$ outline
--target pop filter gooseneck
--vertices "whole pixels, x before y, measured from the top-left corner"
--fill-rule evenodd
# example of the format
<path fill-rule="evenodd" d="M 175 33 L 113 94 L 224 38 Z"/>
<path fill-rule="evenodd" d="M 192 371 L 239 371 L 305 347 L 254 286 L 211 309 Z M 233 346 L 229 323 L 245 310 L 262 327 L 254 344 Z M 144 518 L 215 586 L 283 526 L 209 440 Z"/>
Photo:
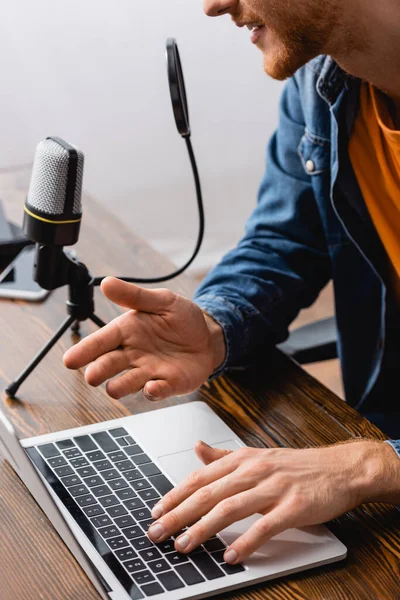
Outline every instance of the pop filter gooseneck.
<path fill-rule="evenodd" d="M 182 267 L 168 275 L 155 278 L 142 278 L 118 277 L 123 281 L 142 284 L 151 283 L 159 283 L 173 279 L 183 273 L 192 263 L 196 257 L 200 249 L 204 235 L 204 212 L 200 180 L 193 150 L 190 138 L 191 133 L 190 129 L 189 116 L 186 92 L 182 67 L 177 43 L 174 38 L 168 38 L 166 44 L 166 49 L 167 69 L 172 106 L 175 120 L 178 132 L 185 140 L 193 173 L 196 192 L 199 216 L 199 230 L 198 237 L 195 249 L 191 257 Z M 94 285 L 99 286 L 104 277 L 98 277 L 94 279 Z"/>

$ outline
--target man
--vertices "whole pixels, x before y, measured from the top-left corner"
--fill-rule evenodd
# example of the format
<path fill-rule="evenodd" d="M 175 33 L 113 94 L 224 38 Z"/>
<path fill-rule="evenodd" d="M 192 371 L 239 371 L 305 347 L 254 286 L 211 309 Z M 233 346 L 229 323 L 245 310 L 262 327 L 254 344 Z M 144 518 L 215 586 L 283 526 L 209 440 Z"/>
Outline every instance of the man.
<path fill-rule="evenodd" d="M 205 12 L 211 16 L 230 14 L 237 25 L 251 28 L 251 39 L 263 53 L 265 71 L 276 79 L 290 78 L 282 95 L 279 127 L 269 144 L 266 174 L 261 186 L 258 205 L 248 222 L 244 239 L 211 273 L 196 292 L 195 304 L 166 290 L 145 290 L 108 277 L 101 287 L 108 299 L 131 310 L 65 353 L 65 366 L 76 369 L 87 364 L 86 381 L 95 387 L 108 379 L 107 392 L 116 399 L 140 390 L 152 401 L 191 392 L 208 378 L 232 367 L 248 364 L 266 348 L 285 339 L 288 326 L 302 307 L 312 304 L 329 279 L 334 280 L 340 354 L 347 401 L 400 439 L 400 413 L 396 394 L 400 360 L 400 73 L 400 6 L 397 0 L 302 0 L 205 0 Z M 400 440 L 387 443 L 358 439 L 347 444 L 315 449 L 245 449 L 230 454 L 198 443 L 196 451 L 206 465 L 171 492 L 152 510 L 156 523 L 149 529 L 149 537 L 159 542 L 188 524 L 197 521 L 176 540 L 177 551 L 188 552 L 229 524 L 256 512 L 265 515 L 227 549 L 224 560 L 233 563 L 243 560 L 269 538 L 287 528 L 325 522 L 365 502 L 400 502 Z"/>

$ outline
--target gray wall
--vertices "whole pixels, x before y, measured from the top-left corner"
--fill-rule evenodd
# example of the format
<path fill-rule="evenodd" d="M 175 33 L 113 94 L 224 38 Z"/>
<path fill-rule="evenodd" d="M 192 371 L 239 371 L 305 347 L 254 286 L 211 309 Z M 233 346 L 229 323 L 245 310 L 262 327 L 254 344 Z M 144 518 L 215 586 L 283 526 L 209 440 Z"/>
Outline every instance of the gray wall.
<path fill-rule="evenodd" d="M 125 223 L 178 263 L 189 257 L 197 234 L 197 214 L 191 174 L 184 143 L 176 132 L 171 110 L 166 74 L 164 45 L 167 37 L 175 37 L 178 42 L 184 68 L 192 122 L 192 139 L 203 184 L 207 224 L 206 238 L 201 254 L 193 268 L 198 271 L 208 268 L 242 236 L 245 219 L 255 205 L 257 188 L 264 169 L 265 145 L 277 122 L 277 104 L 282 85 L 269 79 L 263 72 L 261 55 L 250 43 L 248 29 L 237 29 L 228 18 L 210 19 L 203 15 L 200 0 L 68 0 L 9 0 L 2 5 L 0 22 L 0 168 L 32 162 L 36 144 L 47 135 L 57 135 L 79 146 L 86 155 L 84 188 L 92 195 L 123 219 Z"/>

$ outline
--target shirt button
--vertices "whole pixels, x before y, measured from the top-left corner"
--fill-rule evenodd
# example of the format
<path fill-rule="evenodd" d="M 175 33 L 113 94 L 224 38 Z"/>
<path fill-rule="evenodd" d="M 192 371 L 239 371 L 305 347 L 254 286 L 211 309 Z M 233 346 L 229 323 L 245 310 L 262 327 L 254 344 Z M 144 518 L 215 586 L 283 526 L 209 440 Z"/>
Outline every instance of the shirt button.
<path fill-rule="evenodd" d="M 311 160 L 307 160 L 305 165 L 308 172 L 311 173 L 315 171 L 315 163 Z"/>

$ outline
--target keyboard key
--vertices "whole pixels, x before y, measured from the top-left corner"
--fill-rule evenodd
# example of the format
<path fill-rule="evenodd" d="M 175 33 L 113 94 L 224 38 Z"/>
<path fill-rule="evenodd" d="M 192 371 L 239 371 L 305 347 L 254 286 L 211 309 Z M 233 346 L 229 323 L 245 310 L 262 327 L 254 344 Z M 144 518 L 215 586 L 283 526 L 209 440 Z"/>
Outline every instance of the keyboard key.
<path fill-rule="evenodd" d="M 104 510 L 103 509 L 100 505 L 97 504 L 92 506 L 84 507 L 83 510 L 88 517 L 92 517 L 104 514 Z"/>
<path fill-rule="evenodd" d="M 91 489 L 91 493 L 98 498 L 108 495 L 112 494 L 112 491 L 106 484 L 99 486 Z"/>
<path fill-rule="evenodd" d="M 132 512 L 132 516 L 139 522 L 151 518 L 151 514 L 149 510 L 146 508 L 141 508 L 143 509 L 136 510 Z"/>
<path fill-rule="evenodd" d="M 68 465 L 69 466 L 64 466 L 56 468 L 54 470 L 59 477 L 64 477 L 69 475 L 73 475 L 74 473 L 73 469 Z"/>
<path fill-rule="evenodd" d="M 151 459 L 145 454 L 137 454 L 139 455 L 131 456 L 132 460 L 137 466 L 142 464 L 151 462 Z"/>
<path fill-rule="evenodd" d="M 125 528 L 122 529 L 122 533 L 129 539 L 133 539 L 136 538 L 143 536 L 143 532 L 139 526 L 133 526 Z"/>
<path fill-rule="evenodd" d="M 115 464 L 115 467 L 121 472 L 128 471 L 134 468 L 134 466 L 131 461 L 127 460 L 123 461 L 122 461 Z"/>
<path fill-rule="evenodd" d="M 85 485 L 81 484 L 82 485 L 77 485 L 69 488 L 68 490 L 70 494 L 74 497 L 83 496 L 81 495 L 89 494 L 89 490 L 88 489 Z"/>
<path fill-rule="evenodd" d="M 192 554 L 190 558 L 205 577 L 209 580 L 211 580 L 222 577 L 226 574 L 222 571 L 212 559 L 209 555 L 204 552 L 200 552 Z"/>
<path fill-rule="evenodd" d="M 61 455 L 60 451 L 58 450 L 54 444 L 50 443 L 48 444 L 44 444 L 37 447 L 37 448 L 46 459 Z"/>
<path fill-rule="evenodd" d="M 232 575 L 241 572 L 245 571 L 245 568 L 240 564 L 232 565 L 225 563 L 221 565 L 222 569 L 229 575 Z"/>
<path fill-rule="evenodd" d="M 137 555 L 134 549 L 130 547 L 127 547 L 116 551 L 115 553 L 119 560 L 122 561 L 129 560 L 133 558 L 137 557 Z"/>
<path fill-rule="evenodd" d="M 161 473 L 157 466 L 153 463 L 148 463 L 140 466 L 140 469 L 143 474 L 147 477 L 155 475 L 162 474 Z"/>
<path fill-rule="evenodd" d="M 90 494 L 88 495 L 80 496 L 76 498 L 76 502 L 81 506 L 84 507 L 92 504 L 96 504 L 97 502 L 95 498 L 91 495 Z"/>
<path fill-rule="evenodd" d="M 101 472 L 102 476 L 107 482 L 114 479 L 119 478 L 120 478 L 120 474 L 114 469 L 109 469 L 111 470 L 103 471 Z"/>
<path fill-rule="evenodd" d="M 151 572 L 158 573 L 164 571 L 170 570 L 171 568 L 169 564 L 163 559 L 162 559 L 154 561 L 150 562 L 149 562 L 147 566 L 153 571 Z"/>
<path fill-rule="evenodd" d="M 128 444 L 131 445 L 135 444 L 135 443 L 134 439 L 130 436 L 125 436 L 125 439 Z"/>
<path fill-rule="evenodd" d="M 98 445 L 102 448 L 105 453 L 107 453 L 118 450 L 119 448 L 115 442 L 106 431 L 101 432 L 97 432 L 92 434 L 92 436 L 96 441 Z"/>
<path fill-rule="evenodd" d="M 82 451 L 86 453 L 87 452 L 98 450 L 98 448 L 89 435 L 81 435 L 83 436 L 78 436 L 74 438 L 75 443 L 80 447 Z"/>
<path fill-rule="evenodd" d="M 112 521 L 108 515 L 104 514 L 104 515 L 97 517 L 92 518 L 91 521 L 93 525 L 97 528 L 112 525 Z"/>
<path fill-rule="evenodd" d="M 183 583 L 177 575 L 171 571 L 169 572 L 158 574 L 158 578 L 166 589 L 168 591 L 172 591 L 184 587 Z"/>
<path fill-rule="evenodd" d="M 174 542 L 174 540 L 170 539 L 168 539 L 154 545 L 163 553 L 168 553 L 174 551 L 175 551 Z"/>
<path fill-rule="evenodd" d="M 103 484 L 103 481 L 101 477 L 97 476 L 91 476 L 93 477 L 88 477 L 84 479 L 84 483 L 89 487 L 99 486 L 99 485 Z"/>
<path fill-rule="evenodd" d="M 124 567 L 131 573 L 145 570 L 146 568 L 145 564 L 140 559 L 136 558 L 125 562 L 123 564 Z"/>
<path fill-rule="evenodd" d="M 48 459 L 48 464 L 53 468 L 68 464 L 64 457 L 60 456 L 58 457 L 56 457 Z"/>
<path fill-rule="evenodd" d="M 132 481 L 131 484 L 131 486 L 133 489 L 138 491 L 138 490 L 151 488 L 151 484 L 146 480 L 145 479 L 141 479 L 141 480 Z"/>
<path fill-rule="evenodd" d="M 103 460 L 106 458 L 104 454 L 99 450 L 91 452 L 90 451 L 87 455 L 88 459 L 93 462 L 94 461 Z"/>
<path fill-rule="evenodd" d="M 142 537 L 140 538 L 136 538 L 131 540 L 131 544 L 137 551 L 153 547 L 153 543 L 146 537 Z"/>
<path fill-rule="evenodd" d="M 155 548 L 154 547 L 152 548 L 146 549 L 139 552 L 140 557 L 145 561 L 148 562 L 148 561 L 157 560 L 162 558 L 162 556 L 159 551 Z"/>
<path fill-rule="evenodd" d="M 137 495 L 130 487 L 124 489 L 118 490 L 116 491 L 116 495 L 122 500 L 128 500 L 136 497 Z"/>
<path fill-rule="evenodd" d="M 218 564 L 225 562 L 224 559 L 224 557 L 225 549 L 223 550 L 216 551 L 212 553 L 212 557 Z"/>
<path fill-rule="evenodd" d="M 106 496 L 99 498 L 99 501 L 101 505 L 107 508 L 110 507 L 114 506 L 118 504 L 119 504 L 119 500 L 114 496 L 110 495 L 112 496 Z"/>
<path fill-rule="evenodd" d="M 108 456 L 108 457 L 112 462 L 116 462 L 124 460 L 126 460 L 126 456 L 124 452 L 120 451 L 116 451 L 118 452 L 111 452 Z"/>
<path fill-rule="evenodd" d="M 120 504 L 109 508 L 107 508 L 107 513 L 113 518 L 115 518 L 123 515 L 127 515 L 128 513 L 124 506 Z"/>
<path fill-rule="evenodd" d="M 129 510 L 132 511 L 144 507 L 144 503 L 138 498 L 134 498 L 130 500 L 124 502 L 125 507 Z"/>
<path fill-rule="evenodd" d="M 204 547 L 211 553 L 220 550 L 225 550 L 226 548 L 225 544 L 218 538 L 215 537 L 210 539 L 204 543 Z"/>
<path fill-rule="evenodd" d="M 189 558 L 185 555 L 177 552 L 174 552 L 167 554 L 166 557 L 171 564 L 172 565 L 182 564 L 188 562 Z"/>
<path fill-rule="evenodd" d="M 120 489 L 127 488 L 128 487 L 128 483 L 123 479 L 114 479 L 116 480 L 111 480 L 109 483 L 110 487 L 114 490 L 118 490 Z"/>
<path fill-rule="evenodd" d="M 144 571 L 137 573 L 133 573 L 132 576 L 135 581 L 138 585 L 140 585 L 151 582 L 151 581 L 155 581 L 155 578 L 150 571 Z"/>
<path fill-rule="evenodd" d="M 158 503 L 158 499 L 154 499 L 150 500 L 146 500 L 146 504 L 150 511 L 152 510 L 154 506 Z"/>
<path fill-rule="evenodd" d="M 151 583 L 141 587 L 141 589 L 145 595 L 149 597 L 152 596 L 163 593 L 164 591 L 162 587 L 157 583 Z"/>
<path fill-rule="evenodd" d="M 157 489 L 159 493 L 163 496 L 173 489 L 174 486 L 171 483 L 165 476 L 161 474 L 162 475 L 158 475 L 150 477 L 149 476 L 149 480 L 153 486 Z"/>
<path fill-rule="evenodd" d="M 116 526 L 113 525 L 100 528 L 99 531 L 103 538 L 107 539 L 112 537 L 116 537 L 120 532 L 119 530 Z"/>
<path fill-rule="evenodd" d="M 81 481 L 79 477 L 75 475 L 71 475 L 61 479 L 61 480 L 65 487 L 68 487 L 76 485 L 81 483 Z"/>
<path fill-rule="evenodd" d="M 96 472 L 93 467 L 89 466 L 88 467 L 84 467 L 77 469 L 77 471 L 81 477 L 85 477 L 92 476 L 96 475 Z"/>
<path fill-rule="evenodd" d="M 144 477 L 143 476 L 138 470 L 134 469 L 134 470 L 124 472 L 123 475 L 127 481 L 131 482 L 137 480 L 137 479 L 141 479 Z"/>
<path fill-rule="evenodd" d="M 145 520 L 140 522 L 140 525 L 146 533 L 147 533 L 151 525 L 154 524 L 155 520 L 151 518 L 152 519 Z"/>
<path fill-rule="evenodd" d="M 118 527 L 122 528 L 136 525 L 135 520 L 128 514 L 126 515 L 115 518 L 115 523 L 116 523 Z"/>
<path fill-rule="evenodd" d="M 160 497 L 158 493 L 152 488 L 150 489 L 142 490 L 138 492 L 139 496 L 144 500 L 149 500 L 153 499 L 158 498 Z"/>
<path fill-rule="evenodd" d="M 120 536 L 118 537 L 112 538 L 108 538 L 106 541 L 109 546 L 112 550 L 116 550 L 129 546 L 129 542 L 124 537 Z"/>
<path fill-rule="evenodd" d="M 115 438 L 124 436 L 129 435 L 127 431 L 123 428 L 121 427 L 110 430 L 108 432 L 111 436 Z"/>
<path fill-rule="evenodd" d="M 135 444 L 136 445 L 129 446 L 129 447 L 125 449 L 126 454 L 128 454 L 128 456 L 133 456 L 138 454 L 142 454 L 143 452 L 142 448 L 139 445 Z"/>
<path fill-rule="evenodd" d="M 89 463 L 86 459 L 86 458 L 82 456 L 83 457 L 78 457 L 70 460 L 70 462 L 75 469 L 79 468 L 84 467 L 89 465 Z"/>
<path fill-rule="evenodd" d="M 64 451 L 64 456 L 68 459 L 76 458 L 77 457 L 82 456 L 82 455 L 78 448 L 75 447 Z"/>
<path fill-rule="evenodd" d="M 68 448 L 74 447 L 74 444 L 72 440 L 68 439 L 66 440 L 62 440 L 58 442 L 56 442 L 56 445 L 62 450 L 64 450 Z"/>
<path fill-rule="evenodd" d="M 117 439 L 116 438 L 116 442 L 120 445 L 118 446 L 124 447 L 128 446 L 128 443 L 124 437 L 122 437 Z"/>
<path fill-rule="evenodd" d="M 102 461 L 93 462 L 93 464 L 99 472 L 104 471 L 112 468 L 112 464 L 107 460 L 100 460 Z"/>
<path fill-rule="evenodd" d="M 176 571 L 182 578 L 187 585 L 193 585 L 205 581 L 201 574 L 196 570 L 192 564 L 189 563 L 185 564 L 176 566 Z"/>

